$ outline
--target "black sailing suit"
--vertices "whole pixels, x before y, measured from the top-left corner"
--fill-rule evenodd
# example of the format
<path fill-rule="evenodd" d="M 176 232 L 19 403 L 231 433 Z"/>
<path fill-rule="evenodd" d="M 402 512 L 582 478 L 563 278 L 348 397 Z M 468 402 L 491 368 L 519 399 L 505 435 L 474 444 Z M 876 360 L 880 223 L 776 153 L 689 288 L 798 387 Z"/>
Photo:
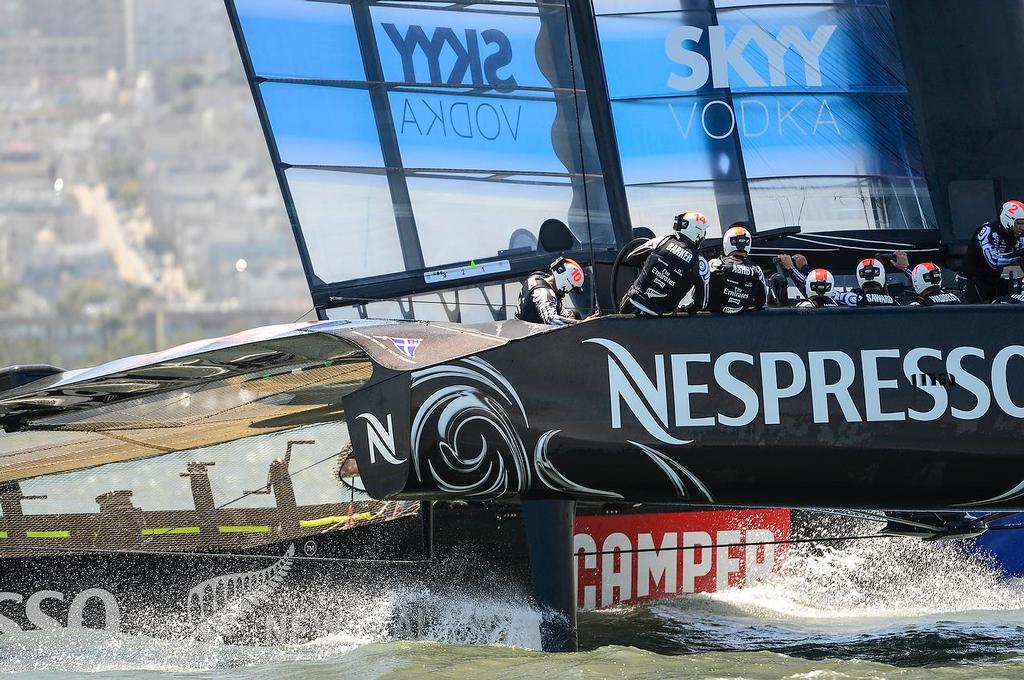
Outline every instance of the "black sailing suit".
<path fill-rule="evenodd" d="M 991 302 L 996 298 L 1009 292 L 1006 284 L 1002 281 L 1001 276 L 1005 266 L 1019 263 L 1024 252 L 1020 248 L 1020 239 L 1010 231 L 1003 229 L 1000 222 L 989 222 L 978 228 L 970 241 L 960 269 L 959 276 L 966 301 L 970 303 L 978 303 Z"/>
<path fill-rule="evenodd" d="M 527 278 L 523 285 L 519 300 L 516 318 L 524 321 L 541 324 L 557 326 L 571 325 L 577 323 L 578 319 L 570 313 L 564 312 L 562 308 L 562 300 L 565 295 L 559 292 L 548 280 L 549 274 L 545 272 L 535 272 Z"/>
<path fill-rule="evenodd" d="M 909 304 L 911 306 L 928 306 L 943 305 L 964 304 L 963 295 L 958 291 L 941 289 L 933 293 L 921 294 L 917 294 Z"/>
<path fill-rule="evenodd" d="M 736 313 L 746 310 L 762 309 L 767 301 L 767 282 L 761 268 L 751 260 L 733 255 L 723 256 L 712 259 L 709 263 L 710 272 L 706 298 L 700 299 L 699 295 L 695 296 L 695 308 L 713 312 L 726 313 Z"/>
<path fill-rule="evenodd" d="M 709 268 L 707 260 L 692 247 L 687 245 L 676 234 L 650 239 L 633 250 L 623 259 L 623 264 L 641 267 L 638 277 L 630 287 L 620 304 L 620 312 L 633 313 L 639 316 L 656 316 L 673 313 L 687 294 L 694 290 L 694 299 L 707 299 L 707 290 L 709 278 Z"/>
<path fill-rule="evenodd" d="M 795 308 L 813 308 L 836 307 L 840 306 L 830 297 L 819 296 L 815 296 L 801 301 L 796 304 Z"/>

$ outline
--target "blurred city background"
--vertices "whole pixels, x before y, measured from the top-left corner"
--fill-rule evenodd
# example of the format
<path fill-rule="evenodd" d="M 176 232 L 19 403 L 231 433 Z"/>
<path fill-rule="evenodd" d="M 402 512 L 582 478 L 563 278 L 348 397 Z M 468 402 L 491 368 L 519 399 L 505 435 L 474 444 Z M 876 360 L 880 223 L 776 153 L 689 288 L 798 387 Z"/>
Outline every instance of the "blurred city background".
<path fill-rule="evenodd" d="M 0 0 L 0 367 L 16 363 L 47 363 L 73 368 L 265 324 L 295 321 L 312 307 L 294 242 L 224 7 L 218 0 Z"/>

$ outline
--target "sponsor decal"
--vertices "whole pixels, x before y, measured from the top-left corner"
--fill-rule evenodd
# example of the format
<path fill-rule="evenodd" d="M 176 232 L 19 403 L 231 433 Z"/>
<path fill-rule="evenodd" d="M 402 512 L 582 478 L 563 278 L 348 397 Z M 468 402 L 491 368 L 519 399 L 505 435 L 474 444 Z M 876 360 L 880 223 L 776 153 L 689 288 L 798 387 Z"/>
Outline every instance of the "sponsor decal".
<path fill-rule="evenodd" d="M 666 84 L 672 91 L 695 92 L 710 83 L 715 88 L 744 87 L 761 88 L 782 88 L 794 85 L 816 88 L 823 87 L 821 63 L 824 54 L 838 27 L 830 24 L 817 26 L 809 36 L 800 26 L 788 25 L 773 33 L 756 24 L 748 24 L 729 31 L 723 26 L 711 26 L 705 29 L 695 26 L 679 26 L 666 36 L 664 48 L 668 60 L 685 68 L 668 74 Z M 674 104 L 667 105 L 681 136 L 688 140 L 698 116 L 703 133 L 711 139 L 726 139 L 738 129 L 742 137 L 762 137 L 776 124 L 780 135 L 787 131 L 813 137 L 823 127 L 832 127 L 837 135 L 842 134 L 827 96 L 807 101 L 802 97 L 784 105 L 781 99 L 768 103 L 758 99 L 746 98 L 737 105 L 724 99 L 713 99 L 703 104 L 693 101 L 688 112 Z M 809 130 L 800 123 L 805 105 L 818 108 L 814 123 Z M 765 63 L 768 69 L 754 67 Z"/>
<path fill-rule="evenodd" d="M 422 342 L 422 338 L 402 338 L 386 337 L 385 339 L 390 340 L 397 350 L 404 355 L 410 358 L 415 358 L 416 351 Z"/>
<path fill-rule="evenodd" d="M 93 623 L 92 618 L 96 612 L 102 612 L 102 626 L 89 625 L 89 627 L 119 632 L 121 628 L 121 614 L 115 595 L 101 588 L 91 588 L 81 591 L 69 599 L 65 593 L 52 590 L 41 590 L 26 596 L 11 592 L 0 592 L 0 634 L 36 629 L 43 630 L 66 628 L 72 629 L 81 628 Z M 68 602 L 66 614 L 54 616 L 55 610 L 64 602 Z M 27 628 L 8 615 L 14 616 L 27 622 Z"/>
<path fill-rule="evenodd" d="M 782 545 L 737 545 L 747 543 L 765 543 L 788 540 L 790 531 L 789 510 L 758 510 L 754 511 L 720 511 L 594 516 L 577 516 L 574 543 L 578 608 L 585 610 L 635 604 L 691 593 L 720 591 L 728 587 L 752 584 L 766 577 L 779 567 L 784 551 Z"/>
<path fill-rule="evenodd" d="M 190 621 L 196 626 L 196 635 L 202 639 L 210 639 L 222 633 L 225 627 L 237 622 L 258 604 L 264 601 L 279 588 L 294 564 L 295 547 L 292 543 L 282 557 L 266 568 L 244 572 L 233 573 L 215 577 L 199 583 L 186 594 L 185 603 Z"/>
<path fill-rule="evenodd" d="M 401 57 L 405 81 L 409 83 L 445 83 L 449 85 L 469 85 L 486 83 L 495 87 L 506 88 L 515 87 L 518 83 L 513 75 L 503 76 L 498 72 L 512 62 L 512 45 L 507 35 L 496 28 L 468 29 L 457 33 L 452 27 L 435 27 L 428 39 L 426 30 L 420 25 L 410 25 L 404 35 L 394 23 L 382 23 L 382 28 Z M 426 64 L 426 70 L 416 67 Z"/>
<path fill-rule="evenodd" d="M 381 27 L 401 59 L 403 78 L 406 83 L 461 85 L 486 89 L 514 90 L 519 84 L 510 71 L 513 58 L 512 42 L 506 33 L 495 28 L 456 29 L 444 26 L 429 28 L 416 24 L 411 25 L 403 32 L 395 23 L 382 23 Z M 499 140 L 518 142 L 524 107 L 511 102 L 485 101 L 470 97 L 421 97 L 405 96 L 402 100 L 398 134 L 423 137 L 458 138 L 488 142 Z"/>
<path fill-rule="evenodd" d="M 388 463 L 394 465 L 400 465 L 406 461 L 397 457 L 392 415 L 388 413 L 386 417 L 386 426 L 374 415 L 370 413 L 363 413 L 356 416 L 355 421 L 366 420 L 366 432 L 369 451 L 369 458 L 371 465 L 376 463 L 378 454 Z"/>
<path fill-rule="evenodd" d="M 945 353 L 935 348 L 869 349 L 853 352 L 834 350 L 798 352 L 655 354 L 641 362 L 621 344 L 604 338 L 584 339 L 607 350 L 610 428 L 621 429 L 627 413 L 658 441 L 675 445 L 689 443 L 672 433 L 679 429 L 746 426 L 757 421 L 768 426 L 782 425 L 783 404 L 792 398 L 809 405 L 814 424 L 913 421 L 931 422 L 945 417 L 974 422 L 995 408 L 1014 418 L 1024 418 L 1024 402 L 1017 387 L 1011 397 L 1008 368 L 1011 362 L 1024 361 L 1024 345 L 1010 345 L 992 353 L 973 346 L 957 347 Z M 743 406 L 738 415 L 720 413 L 695 416 L 694 402 L 713 391 L 726 391 Z M 927 372 L 922 363 L 943 367 L 947 385 L 954 385 L 972 395 L 967 399 L 952 399 L 945 386 L 913 377 Z M 925 411 L 910 407 L 919 401 L 917 389 L 927 394 L 931 402 Z"/>

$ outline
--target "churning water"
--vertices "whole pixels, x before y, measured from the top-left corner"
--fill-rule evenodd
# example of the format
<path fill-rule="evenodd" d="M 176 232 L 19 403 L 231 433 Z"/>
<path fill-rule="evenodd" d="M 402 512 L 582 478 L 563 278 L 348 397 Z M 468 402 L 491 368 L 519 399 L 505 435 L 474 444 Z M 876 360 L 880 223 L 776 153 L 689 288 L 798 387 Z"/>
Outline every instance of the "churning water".
<path fill-rule="evenodd" d="M 583 678 L 903 678 L 1024 678 L 1024 582 L 1006 579 L 959 543 L 928 544 L 912 539 L 882 539 L 827 546 L 798 546 L 790 549 L 785 570 L 759 585 L 712 595 L 689 596 L 652 605 L 581 614 L 581 653 L 562 655 L 537 653 L 539 613 L 520 602 L 453 597 L 415 588 L 395 588 L 382 596 L 351 603 L 344 620 L 325 622 L 319 638 L 301 645 L 258 648 L 238 647 L 207 641 L 164 641 L 85 630 L 42 631 L 0 636 L 0 671 L 33 678 L 267 678 L 535 678 L 541 676 Z M 415 610 L 414 641 L 395 640 L 396 622 L 407 618 Z"/>

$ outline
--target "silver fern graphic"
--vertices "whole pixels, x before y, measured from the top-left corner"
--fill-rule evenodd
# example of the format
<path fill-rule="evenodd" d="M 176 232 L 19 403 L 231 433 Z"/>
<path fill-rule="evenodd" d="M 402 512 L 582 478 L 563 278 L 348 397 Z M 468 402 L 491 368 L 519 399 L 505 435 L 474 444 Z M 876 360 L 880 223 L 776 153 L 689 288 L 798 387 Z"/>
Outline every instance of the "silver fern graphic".
<path fill-rule="evenodd" d="M 187 614 L 195 629 L 194 636 L 199 639 L 212 639 L 222 635 L 279 587 L 292 568 L 294 561 L 295 547 L 292 543 L 282 557 L 264 569 L 218 576 L 202 582 L 191 589 L 186 597 Z"/>
<path fill-rule="evenodd" d="M 513 413 L 528 426 L 528 419 L 522 401 L 510 383 L 489 363 L 477 357 L 470 357 L 451 363 L 432 367 L 412 373 L 412 389 L 435 382 L 442 383 L 422 403 L 414 416 L 411 429 L 411 447 L 415 474 L 421 482 L 427 474 L 442 491 L 473 496 L 497 496 L 525 491 L 530 486 L 531 474 L 529 456 L 512 420 Z M 424 452 L 423 444 L 426 440 L 432 442 Z"/>

